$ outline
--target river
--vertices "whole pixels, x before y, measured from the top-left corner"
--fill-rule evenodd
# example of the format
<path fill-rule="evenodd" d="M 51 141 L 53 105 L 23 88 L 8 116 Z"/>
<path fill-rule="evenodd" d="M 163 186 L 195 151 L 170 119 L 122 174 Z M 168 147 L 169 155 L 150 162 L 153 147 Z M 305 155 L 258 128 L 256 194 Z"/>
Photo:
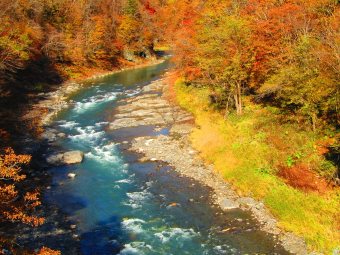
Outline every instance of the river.
<path fill-rule="evenodd" d="M 167 134 L 167 129 L 154 131 L 152 127 L 142 127 L 117 131 L 109 131 L 107 127 L 120 100 L 140 93 L 143 86 L 160 77 L 168 69 L 168 62 L 158 65 L 125 71 L 102 78 L 87 81 L 84 88 L 70 97 L 71 103 L 69 108 L 59 113 L 50 126 L 65 134 L 65 138 L 58 139 L 52 149 L 61 151 L 80 150 L 85 153 L 84 161 L 78 165 L 56 167 L 49 169 L 53 177 L 51 188 L 44 193 L 44 202 L 57 206 L 75 226 L 81 254 L 122 254 L 168 254 L 178 255 L 183 254 L 199 255 L 230 254 L 288 254 L 277 243 L 272 236 L 259 230 L 259 225 L 249 213 L 237 209 L 224 212 L 211 203 L 209 189 L 190 179 L 178 176 L 170 167 L 152 162 L 139 163 L 138 156 L 126 150 L 132 138 L 142 134 L 152 135 Z M 62 247 L 63 239 L 56 237 L 54 248 L 62 250 L 64 254 L 69 254 L 67 247 Z M 67 177 L 68 173 L 76 173 L 76 178 L 72 179 Z M 171 206 L 174 202 L 177 206 Z"/>

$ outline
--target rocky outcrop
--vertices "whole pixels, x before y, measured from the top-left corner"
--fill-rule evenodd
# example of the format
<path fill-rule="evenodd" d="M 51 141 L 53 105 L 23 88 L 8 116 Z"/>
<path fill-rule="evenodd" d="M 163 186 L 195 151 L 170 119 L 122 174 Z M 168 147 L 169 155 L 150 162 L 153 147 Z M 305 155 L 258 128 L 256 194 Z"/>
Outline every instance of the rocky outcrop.
<path fill-rule="evenodd" d="M 47 158 L 46 160 L 49 164 L 57 166 L 60 165 L 65 165 L 81 163 L 82 162 L 84 157 L 84 153 L 80 151 L 71 151 L 63 153 L 55 154 L 54 154 L 48 157 Z"/>
<path fill-rule="evenodd" d="M 119 107 L 113 121 L 110 125 L 111 129 L 117 129 L 123 127 L 132 127 L 142 125 L 156 125 L 159 127 L 170 126 L 170 135 L 163 135 L 144 137 L 138 137 L 133 140 L 131 150 L 143 154 L 141 161 L 162 161 L 173 167 L 173 169 L 182 175 L 192 178 L 209 187 L 213 190 L 213 199 L 214 203 L 224 210 L 231 210 L 237 208 L 250 211 L 255 218 L 260 222 L 261 229 L 276 236 L 286 250 L 294 254 L 304 255 L 308 254 L 306 245 L 303 239 L 293 234 L 282 231 L 278 226 L 275 219 L 262 202 L 249 197 L 240 197 L 224 179 L 223 177 L 216 173 L 213 166 L 205 164 L 199 156 L 199 152 L 195 151 L 191 146 L 189 136 L 193 127 L 191 116 L 176 106 L 170 104 L 165 98 L 160 95 L 166 84 L 161 81 L 156 81 L 144 88 L 144 94 L 125 100 L 125 104 Z"/>
<path fill-rule="evenodd" d="M 113 130 L 121 128 L 142 126 L 145 125 L 155 125 L 168 126 L 176 123 L 188 121 L 194 119 L 191 115 L 186 112 L 182 110 L 177 106 L 170 105 L 170 103 L 165 99 L 160 97 L 156 92 L 160 90 L 164 87 L 164 83 L 161 79 L 149 85 L 144 87 L 143 90 L 146 94 L 143 94 L 130 99 L 125 100 L 125 104 L 117 107 L 117 114 L 114 115 L 114 121 L 110 123 L 110 129 Z"/>

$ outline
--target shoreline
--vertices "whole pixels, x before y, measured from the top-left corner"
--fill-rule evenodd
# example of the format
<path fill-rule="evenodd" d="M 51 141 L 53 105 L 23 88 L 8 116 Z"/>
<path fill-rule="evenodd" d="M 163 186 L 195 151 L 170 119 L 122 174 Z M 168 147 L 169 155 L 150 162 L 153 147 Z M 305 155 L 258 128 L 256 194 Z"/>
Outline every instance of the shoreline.
<path fill-rule="evenodd" d="M 137 137 L 132 142 L 130 150 L 145 156 L 140 159 L 142 161 L 157 161 L 164 162 L 172 167 L 177 172 L 181 175 L 191 178 L 212 189 L 213 193 L 212 201 L 222 209 L 227 211 L 232 209 L 239 208 L 245 211 L 249 211 L 256 220 L 260 222 L 261 226 L 261 230 L 276 237 L 283 248 L 292 253 L 301 255 L 317 253 L 308 253 L 306 244 L 303 238 L 282 230 L 277 226 L 277 221 L 261 201 L 257 201 L 250 197 L 243 197 L 238 195 L 231 185 L 216 172 L 214 171 L 213 166 L 206 165 L 199 156 L 199 152 L 195 151 L 192 147 L 189 140 L 189 136 L 195 125 L 193 123 L 194 117 L 188 118 L 188 113 L 176 105 L 170 104 L 165 95 L 168 90 L 168 85 L 162 78 L 144 87 L 142 91 L 157 94 L 157 96 L 152 96 L 145 93 L 126 100 L 124 106 L 118 107 L 115 119 L 110 125 L 110 129 L 116 130 L 122 128 L 155 125 L 158 129 L 165 128 L 169 128 L 169 135 L 164 135 Z M 147 117 L 142 120 L 138 117 L 142 115 Z"/>
<path fill-rule="evenodd" d="M 84 87 L 83 83 L 89 81 L 101 78 L 125 71 L 132 70 L 155 65 L 160 64 L 166 60 L 164 57 L 157 59 L 153 59 L 144 63 L 138 64 L 132 65 L 134 66 L 123 67 L 120 69 L 104 72 L 92 75 L 88 77 L 77 80 L 70 80 L 66 81 L 59 86 L 56 90 L 48 93 L 42 93 L 38 96 L 43 97 L 37 101 L 39 102 L 29 105 L 28 110 L 23 114 L 22 119 L 25 121 L 31 122 L 37 119 L 39 124 L 39 128 L 42 128 L 46 126 L 51 122 L 53 117 L 61 111 L 69 106 L 67 100 L 70 95 L 78 91 Z"/>
<path fill-rule="evenodd" d="M 190 144 L 189 137 L 191 130 L 194 126 L 193 121 L 187 118 L 188 113 L 180 108 L 176 105 L 170 104 L 164 94 L 168 89 L 168 84 L 165 84 L 163 78 L 161 78 L 144 87 L 149 92 L 156 92 L 157 97 L 147 98 L 145 100 L 153 100 L 161 99 L 160 108 L 153 108 L 151 112 L 156 110 L 156 115 L 162 115 L 167 113 L 158 110 L 162 108 L 162 104 L 166 101 L 168 105 L 164 108 L 171 112 L 169 118 L 162 116 L 156 120 L 147 119 L 142 123 L 135 123 L 135 126 L 146 125 L 151 125 L 169 127 L 169 135 L 162 135 L 155 137 L 138 137 L 133 140 L 130 150 L 145 155 L 140 161 L 162 161 L 173 167 L 175 171 L 181 175 L 189 177 L 212 189 L 214 194 L 212 200 L 224 210 L 228 210 L 238 208 L 250 212 L 261 224 L 261 230 L 278 238 L 279 242 L 286 250 L 295 254 L 318 254 L 316 253 L 307 253 L 307 247 L 303 239 L 291 233 L 285 232 L 279 229 L 276 220 L 265 207 L 263 203 L 255 200 L 249 197 L 240 197 L 224 179 L 214 171 L 212 166 L 206 166 L 199 157 L 199 153 L 192 148 Z M 32 111 L 29 111 L 28 116 L 39 119 L 42 126 L 47 126 L 55 115 L 60 111 L 69 106 L 66 98 L 85 86 L 72 81 L 67 81 L 55 91 L 48 94 L 46 99 L 45 99 L 33 105 Z M 165 59 L 158 59 L 158 60 L 139 65 L 92 76 L 82 80 L 82 82 L 92 80 L 128 70 L 137 69 L 162 63 Z M 128 103 L 133 102 L 138 96 L 127 99 Z M 48 109 L 49 113 L 41 114 L 42 109 Z M 183 117 L 180 123 L 175 123 L 179 116 Z M 128 126 L 123 122 L 119 128 Z M 187 160 L 193 164 L 186 165 Z M 130 126 L 132 121 L 128 121 Z"/>
<path fill-rule="evenodd" d="M 34 179 L 35 186 L 39 187 L 41 193 L 52 186 L 50 173 L 46 170 L 50 167 L 46 162 L 46 158 L 47 148 L 50 147 L 48 126 L 51 122 L 56 114 L 70 105 L 67 100 L 70 95 L 84 88 L 83 82 L 93 80 L 125 71 L 156 65 L 165 61 L 167 59 L 162 58 L 151 60 L 145 63 L 140 64 L 93 75 L 89 77 L 75 81 L 71 80 L 66 81 L 59 86 L 56 90 L 48 93 L 44 93 L 43 98 L 36 98 L 39 100 L 28 105 L 28 110 L 23 114 L 22 119 L 28 122 L 37 120 L 38 125 L 35 129 L 42 128 L 41 132 L 33 133 L 26 133 L 20 138 L 21 142 L 21 147 L 24 153 L 34 155 L 32 161 L 34 170 L 30 173 Z M 71 227 L 76 223 L 68 218 L 68 215 L 63 212 L 57 206 L 43 203 L 39 214 L 44 216 L 46 221 L 44 224 L 36 228 L 20 224 L 15 224 L 13 228 L 13 232 L 8 236 L 13 237 L 17 236 L 19 231 L 19 243 L 24 246 L 34 249 L 45 244 L 39 237 L 46 235 L 46 228 L 55 225 L 56 227 L 48 236 L 56 235 L 63 233 L 66 245 L 72 247 L 70 254 L 80 254 L 79 240 L 79 236 L 75 228 Z"/>

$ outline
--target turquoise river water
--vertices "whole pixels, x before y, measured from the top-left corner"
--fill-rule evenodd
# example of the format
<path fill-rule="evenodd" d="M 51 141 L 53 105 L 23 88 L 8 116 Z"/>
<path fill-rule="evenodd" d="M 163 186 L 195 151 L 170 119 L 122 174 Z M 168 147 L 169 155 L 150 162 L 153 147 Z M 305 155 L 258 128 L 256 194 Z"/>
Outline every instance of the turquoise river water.
<path fill-rule="evenodd" d="M 180 255 L 184 254 L 199 255 L 232 254 L 288 254 L 277 243 L 272 236 L 259 230 L 259 224 L 253 220 L 249 213 L 237 209 L 225 212 L 212 205 L 210 197 L 211 190 L 190 179 L 178 176 L 171 168 L 158 162 L 138 162 L 138 155 L 127 151 L 128 144 L 134 136 L 167 134 L 167 128 L 155 133 L 153 127 L 128 128 L 116 131 L 109 131 L 107 127 L 120 100 L 140 94 L 143 86 L 160 77 L 168 69 L 168 62 L 153 66 L 126 71 L 86 82 L 86 87 L 69 98 L 74 102 L 70 107 L 59 114 L 54 121 L 52 127 L 66 134 L 66 137 L 57 141 L 56 148 L 61 151 L 76 150 L 84 151 L 85 155 L 84 161 L 78 165 L 55 167 L 50 170 L 53 177 L 51 189 L 46 191 L 45 200 L 59 208 L 76 226 L 81 254 L 89 255 L 96 254 L 146 255 L 167 254 Z M 70 254 L 66 247 L 57 246 L 64 241 L 56 239 L 55 246 L 63 251 L 63 254 Z M 66 178 L 70 172 L 77 174 L 75 179 Z M 168 206 L 175 202 L 179 206 Z"/>

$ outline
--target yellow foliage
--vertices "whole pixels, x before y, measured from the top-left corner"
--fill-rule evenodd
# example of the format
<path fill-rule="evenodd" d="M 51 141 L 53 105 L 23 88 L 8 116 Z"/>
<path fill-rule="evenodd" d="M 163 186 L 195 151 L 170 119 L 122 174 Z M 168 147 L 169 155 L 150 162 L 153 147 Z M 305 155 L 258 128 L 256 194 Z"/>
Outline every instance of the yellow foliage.
<path fill-rule="evenodd" d="M 337 230 L 339 222 L 339 190 L 329 190 L 326 194 L 306 193 L 289 186 L 277 176 L 275 167 L 280 163 L 284 163 L 288 155 L 297 148 L 302 148 L 307 153 L 303 161 L 312 162 L 314 156 L 318 157 L 317 149 L 313 151 L 313 137 L 310 133 L 306 134 L 289 126 L 285 127 L 276 122 L 274 117 L 268 111 L 256 106 L 249 106 L 242 117 L 229 116 L 226 120 L 223 115 L 210 108 L 208 99 L 209 91 L 205 89 L 194 88 L 183 85 L 183 81 L 178 80 L 175 86 L 177 100 L 180 105 L 194 114 L 197 128 L 191 134 L 192 145 L 199 151 L 203 159 L 214 165 L 215 169 L 231 183 L 239 193 L 262 200 L 278 220 L 280 227 L 304 237 L 310 248 L 328 254 L 334 250 L 340 242 L 340 234 Z M 269 139 L 270 135 L 276 135 L 282 133 L 285 137 L 284 143 L 288 143 L 288 146 L 282 146 L 280 141 Z M 317 163 L 321 164 L 321 157 Z M 267 121 L 272 125 L 266 125 Z"/>

